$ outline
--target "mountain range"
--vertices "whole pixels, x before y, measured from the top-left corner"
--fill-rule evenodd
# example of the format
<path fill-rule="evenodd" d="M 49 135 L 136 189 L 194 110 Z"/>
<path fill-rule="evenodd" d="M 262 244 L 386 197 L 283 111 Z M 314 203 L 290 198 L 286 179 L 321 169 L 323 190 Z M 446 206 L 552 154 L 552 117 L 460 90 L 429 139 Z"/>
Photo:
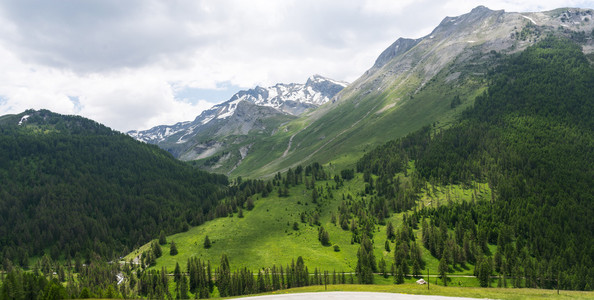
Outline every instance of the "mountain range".
<path fill-rule="evenodd" d="M 322 163 L 332 162 L 339 167 L 353 166 L 357 158 L 388 140 L 398 138 L 432 123 L 438 128 L 446 128 L 462 111 L 473 105 L 473 100 L 489 87 L 485 77 L 498 63 L 498 57 L 520 52 L 548 35 L 564 36 L 581 44 L 586 54 L 594 52 L 592 37 L 594 11 L 590 9 L 559 9 L 547 12 L 519 13 L 491 10 L 481 5 L 469 13 L 456 17 L 447 17 L 427 36 L 416 39 L 399 39 L 384 51 L 369 70 L 335 96 L 334 100 L 283 125 L 270 136 L 266 136 L 254 143 L 242 164 L 231 171 L 230 175 L 270 176 L 277 172 L 315 161 Z M 230 172 L 229 168 L 218 166 L 209 170 L 219 172 Z"/>
<path fill-rule="evenodd" d="M 371 68 L 350 85 L 314 75 L 304 84 L 282 84 L 239 92 L 227 101 L 204 112 L 193 121 L 121 134 L 88 119 L 33 110 L 0 118 L 0 252 L 9 267 L 12 260 L 27 267 L 30 255 L 62 259 L 95 253 L 110 258 L 128 252 L 123 293 L 130 291 L 132 297 L 162 297 L 185 290 L 201 297 L 272 291 L 276 266 L 286 265 L 285 271 L 303 269 L 304 258 L 316 274 L 332 269 L 352 273 L 359 283 L 371 283 L 376 278 L 391 283 L 403 283 L 406 276 L 430 269 L 447 286 L 449 273 L 457 274 L 458 285 L 494 285 L 554 289 L 593 290 L 594 169 L 591 159 L 594 149 L 594 9 L 563 8 L 547 12 L 509 13 L 480 6 L 465 15 L 445 18 L 429 35 L 416 39 L 400 38 L 381 53 Z M 99 296 L 114 280 L 119 264 L 113 264 L 106 279 L 87 279 L 93 272 L 80 272 L 79 285 L 87 285 Z M 245 270 L 233 274 L 251 280 L 224 279 L 196 281 L 212 262 L 218 276 L 230 270 L 229 263 Z M 184 289 L 182 280 L 168 286 L 166 273 L 185 263 L 192 279 Z M 393 280 L 373 275 L 393 268 Z M 238 287 L 256 278 L 247 268 L 258 270 L 258 283 Z M 218 176 L 192 167 L 214 171 Z M 78 288 L 71 297 L 83 294 Z M 317 274 L 311 282 L 321 283 Z M 297 257 L 297 267 L 289 265 Z"/>
<path fill-rule="evenodd" d="M 181 160 L 194 160 L 207 158 L 223 151 L 227 157 L 223 160 L 232 160 L 234 165 L 239 163 L 245 157 L 253 140 L 273 134 L 281 124 L 289 121 L 309 110 L 317 107 L 327 102 L 345 87 L 348 83 L 332 80 L 315 74 L 307 80 L 305 84 L 292 83 L 288 84 L 280 83 L 270 87 L 258 87 L 248 90 L 240 91 L 228 100 L 201 113 L 193 122 L 181 122 L 171 126 L 163 125 L 142 131 L 131 131 L 127 133 L 138 140 L 157 145 L 168 151 Z"/>

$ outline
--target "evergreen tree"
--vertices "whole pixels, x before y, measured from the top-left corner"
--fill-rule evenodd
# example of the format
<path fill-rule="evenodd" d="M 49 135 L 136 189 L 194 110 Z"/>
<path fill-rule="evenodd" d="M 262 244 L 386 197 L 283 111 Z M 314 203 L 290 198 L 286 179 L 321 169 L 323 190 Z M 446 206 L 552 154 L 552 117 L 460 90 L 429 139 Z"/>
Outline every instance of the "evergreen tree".
<path fill-rule="evenodd" d="M 165 234 L 163 230 L 160 231 L 159 240 L 159 244 L 161 245 L 165 245 L 167 243 Z"/>
<path fill-rule="evenodd" d="M 448 266 L 447 261 L 445 257 L 442 257 L 439 262 L 438 268 L 438 272 L 440 276 L 441 279 L 443 280 L 444 286 L 448 286 L 447 285 L 448 278 L 447 280 Z"/>
<path fill-rule="evenodd" d="M 492 271 L 491 269 L 491 265 L 489 262 L 490 258 L 482 258 L 479 265 L 478 277 L 477 275 L 481 287 L 490 287 L 490 276 Z"/>
<path fill-rule="evenodd" d="M 153 241 L 151 244 L 151 248 L 154 256 L 156 258 L 158 258 L 162 256 L 162 250 L 158 242 L 157 241 Z"/>
<path fill-rule="evenodd" d="M 421 268 L 420 264 L 418 260 L 413 260 L 412 271 L 412 275 L 415 277 L 419 277 L 421 274 Z"/>
<path fill-rule="evenodd" d="M 231 273 L 228 259 L 226 254 L 222 254 L 221 261 L 217 274 L 217 279 L 216 283 L 221 297 L 226 297 L 231 295 L 232 286 L 231 285 Z"/>
<path fill-rule="evenodd" d="M 174 271 L 174 281 L 178 283 L 181 278 L 182 274 L 181 273 L 181 269 L 179 263 L 176 262 L 176 265 Z"/>
<path fill-rule="evenodd" d="M 364 284 L 373 284 L 373 272 L 377 271 L 377 266 L 375 261 L 375 257 L 373 251 L 373 245 L 365 233 L 361 241 L 361 245 L 358 251 L 357 256 L 358 260 L 357 261 L 356 272 L 359 283 Z"/>
<path fill-rule="evenodd" d="M 186 276 L 182 276 L 179 290 L 179 298 L 182 299 L 189 299 L 188 288 L 188 280 Z"/>
<path fill-rule="evenodd" d="M 174 241 L 171 241 L 170 250 L 169 254 L 172 256 L 174 256 L 178 254 L 178 251 L 176 245 Z"/>
<path fill-rule="evenodd" d="M 386 231 L 387 239 L 391 241 L 393 241 L 394 240 L 396 236 L 395 235 L 395 231 L 392 222 L 388 222 L 387 226 L 386 227 Z"/>
<path fill-rule="evenodd" d="M 330 244 L 329 236 L 328 232 L 323 228 L 325 227 L 320 227 L 319 229 L 318 238 L 322 245 L 325 246 L 329 246 Z"/>
<path fill-rule="evenodd" d="M 314 188 L 312 192 L 312 201 L 313 203 L 317 203 L 319 196 L 317 189 Z"/>
<path fill-rule="evenodd" d="M 206 235 L 204 240 L 203 245 L 205 249 L 209 249 L 211 246 L 211 242 L 208 236 L 209 235 Z"/>

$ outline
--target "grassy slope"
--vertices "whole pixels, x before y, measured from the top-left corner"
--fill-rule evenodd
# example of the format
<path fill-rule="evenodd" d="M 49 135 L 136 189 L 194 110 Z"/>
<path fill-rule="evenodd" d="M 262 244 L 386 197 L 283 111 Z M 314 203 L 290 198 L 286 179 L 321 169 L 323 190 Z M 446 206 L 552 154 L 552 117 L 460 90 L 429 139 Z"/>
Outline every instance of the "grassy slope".
<path fill-rule="evenodd" d="M 163 265 L 171 272 L 177 262 L 184 268 L 189 257 L 195 256 L 203 260 L 209 260 L 213 266 L 217 266 L 223 253 L 228 254 L 232 269 L 247 267 L 254 270 L 264 267 L 270 267 L 274 264 L 285 266 L 301 255 L 312 274 L 315 268 L 348 272 L 354 271 L 356 264 L 356 255 L 359 245 L 351 245 L 351 231 L 344 231 L 330 222 L 332 212 L 336 212 L 342 200 L 342 194 L 351 194 L 355 199 L 364 186 L 361 174 L 357 174 L 356 178 L 348 182 L 338 190 L 332 190 L 334 199 L 330 198 L 321 200 L 320 222 L 329 233 L 331 244 L 339 245 L 341 252 L 335 252 L 332 247 L 323 247 L 317 239 L 318 226 L 311 226 L 300 222 L 300 213 L 315 210 L 315 204 L 311 203 L 311 191 L 300 185 L 290 189 L 290 198 L 279 198 L 275 191 L 267 198 L 262 198 L 255 201 L 256 207 L 251 211 L 244 211 L 244 218 L 238 218 L 236 213 L 233 217 L 216 219 L 182 233 L 167 237 L 168 244 L 162 247 L 163 255 L 153 268 L 160 269 Z M 473 189 L 464 189 L 458 185 L 436 190 L 430 194 L 425 191 L 418 206 L 446 204 L 449 198 L 453 201 L 472 201 Z M 382 256 L 390 267 L 393 260 L 393 252 L 387 252 L 383 249 L 386 238 L 386 226 L 378 226 L 374 236 L 375 254 L 378 262 Z M 431 273 L 437 274 L 438 260 L 432 257 L 428 251 L 422 247 L 424 259 Z M 477 196 L 490 198 L 490 191 L 485 184 L 478 184 Z M 479 286 L 475 278 L 455 279 L 465 286 Z M 467 269 L 452 270 L 452 274 L 463 275 L 472 275 L 473 266 L 469 264 Z M 390 220 L 398 229 L 402 222 L 402 212 L 391 216 Z M 175 256 L 169 256 L 169 243 L 174 240 L 180 253 Z M 148 244 L 128 255 L 125 259 L 130 260 L 148 248 Z M 213 243 L 210 249 L 203 249 L 203 241 L 207 234 Z M 334 181 L 317 181 L 316 186 L 334 185 Z M 414 231 L 420 245 L 421 233 L 420 229 Z M 298 222 L 300 229 L 296 231 L 292 229 L 293 222 Z M 395 249 L 395 243 L 390 243 L 391 249 Z"/>
<path fill-rule="evenodd" d="M 493 299 L 594 299 L 594 292 L 570 291 L 561 291 L 557 296 L 557 291 L 553 290 L 533 289 L 497 288 L 454 287 L 447 287 L 431 285 L 428 291 L 426 285 L 421 286 L 411 282 L 400 285 L 329 285 L 325 288 L 324 286 L 312 286 L 279 291 L 267 294 L 309 293 L 308 292 L 343 291 L 364 292 L 380 292 L 425 295 L 436 295 L 462 297 L 484 298 Z"/>
<path fill-rule="evenodd" d="M 331 162 L 340 169 L 351 166 L 367 151 L 389 140 L 401 137 L 426 125 L 436 123 L 440 127 L 447 126 L 460 112 L 473 103 L 475 97 L 484 91 L 485 83 L 478 72 L 484 70 L 474 64 L 463 64 L 446 68 L 420 89 L 421 80 L 416 76 L 408 76 L 405 81 L 396 80 L 391 87 L 378 94 L 373 93 L 367 94 L 356 92 L 335 104 L 327 103 L 328 112 L 321 118 L 313 120 L 306 116 L 291 122 L 283 130 L 255 145 L 246 159 L 231 175 L 254 177 L 266 176 L 281 170 L 314 161 L 325 163 Z M 454 109 L 449 106 L 455 95 L 461 96 L 462 104 Z M 291 150 L 286 157 L 281 157 L 292 135 L 294 135 Z M 455 80 L 451 79 L 452 74 L 459 74 Z"/>

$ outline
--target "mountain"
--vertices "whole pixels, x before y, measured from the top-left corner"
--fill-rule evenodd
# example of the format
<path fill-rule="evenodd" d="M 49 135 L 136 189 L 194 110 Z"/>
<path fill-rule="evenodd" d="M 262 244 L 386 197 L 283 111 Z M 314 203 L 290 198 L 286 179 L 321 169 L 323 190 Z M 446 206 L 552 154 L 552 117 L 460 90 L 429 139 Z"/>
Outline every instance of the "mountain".
<path fill-rule="evenodd" d="M 0 250 L 4 259 L 24 265 L 28 264 L 28 258 L 49 253 L 54 260 L 60 257 L 73 257 L 77 254 L 90 256 L 93 252 L 109 259 L 147 241 L 163 230 L 170 233 L 180 231 L 189 225 L 196 225 L 205 221 L 227 191 L 227 178 L 223 175 L 215 175 L 194 169 L 177 160 L 168 153 L 155 146 L 142 143 L 93 121 L 81 117 L 59 115 L 46 110 L 29 110 L 20 114 L 0 116 L 0 227 Z"/>
<path fill-rule="evenodd" d="M 213 157 L 223 158 L 223 161 L 217 161 L 218 166 L 226 163 L 226 169 L 232 168 L 241 162 L 254 142 L 263 136 L 268 136 L 277 131 L 280 124 L 288 122 L 309 109 L 317 107 L 327 102 L 348 84 L 329 79 L 314 74 L 305 84 L 277 84 L 268 88 L 260 87 L 238 92 L 227 101 L 217 105 L 203 112 L 192 122 L 181 122 L 171 126 L 163 125 L 142 131 L 131 131 L 127 133 L 138 140 L 157 145 L 173 154 L 177 158 L 188 161 Z"/>
<path fill-rule="evenodd" d="M 396 174 L 404 171 L 410 162 L 415 164 L 416 179 L 432 186 L 447 186 L 460 185 L 470 187 L 479 182 L 487 182 L 492 191 L 491 199 L 466 203 L 452 203 L 451 199 L 438 208 L 423 209 L 422 214 L 444 228 L 456 228 L 458 245 L 462 245 L 465 228 L 478 231 L 484 240 L 483 244 L 497 244 L 497 252 L 491 253 L 483 247 L 488 256 L 493 255 L 494 266 L 498 273 L 524 277 L 524 282 L 515 282 L 513 286 L 590 290 L 594 279 L 593 266 L 594 228 L 594 166 L 591 161 L 594 153 L 594 66 L 583 52 L 583 46 L 566 38 L 548 36 L 520 53 L 506 57 L 484 78 L 489 82 L 488 90 L 477 98 L 474 105 L 447 129 L 439 130 L 428 126 L 406 137 L 381 146 L 366 154 L 357 165 L 357 171 L 376 175 L 377 196 L 387 196 L 398 188 L 393 179 Z M 425 245 L 435 257 L 440 257 L 440 248 L 426 241 Z M 465 224 L 471 219 L 477 220 L 477 226 Z M 433 239 L 427 234 L 425 241 Z M 557 278 L 546 281 L 541 278 Z"/>
<path fill-rule="evenodd" d="M 547 12 L 521 13 L 496 11 L 480 6 L 468 13 L 457 17 L 447 17 L 427 36 L 417 39 L 399 39 L 384 51 L 380 55 L 372 67 L 354 82 L 337 94 L 333 100 L 285 124 L 271 136 L 264 137 L 253 146 L 241 165 L 234 169 L 231 175 L 267 176 L 316 161 L 322 163 L 332 162 L 337 167 L 352 167 L 360 156 L 388 140 L 398 138 L 430 124 L 440 128 L 447 128 L 460 113 L 473 105 L 475 99 L 485 91 L 488 86 L 485 75 L 498 65 L 502 56 L 518 53 L 549 35 L 568 38 L 582 45 L 584 53 L 590 55 L 594 50 L 592 36 L 594 11 L 590 9 L 559 9 Z"/>
<path fill-rule="evenodd" d="M 382 280 L 380 276 L 365 278 L 364 271 L 382 273 L 392 265 L 394 277 L 386 280 L 391 283 L 416 285 L 413 279 L 405 279 L 405 274 L 419 274 L 431 271 L 446 286 L 449 280 L 465 286 L 499 287 L 592 290 L 593 271 L 594 213 L 594 168 L 591 162 L 594 146 L 594 67 L 578 43 L 567 38 L 548 36 L 523 51 L 494 58 L 495 66 L 483 77 L 488 87 L 462 114 L 458 114 L 447 129 L 428 125 L 401 138 L 373 148 L 357 160 L 356 169 L 340 169 L 334 164 L 322 165 L 314 163 L 276 174 L 266 183 L 270 190 L 236 212 L 167 238 L 171 243 L 164 246 L 166 254 L 175 245 L 179 251 L 149 262 L 150 243 L 127 255 L 126 260 L 143 260 L 151 270 L 173 269 L 178 264 L 197 262 L 223 268 L 223 262 L 253 278 L 253 271 L 287 265 L 284 270 L 291 270 L 294 257 L 306 262 L 314 274 L 324 274 L 323 270 L 335 270 L 339 285 L 341 272 L 354 273 L 352 282 L 365 283 Z M 285 286 L 253 288 L 249 281 L 242 286 L 217 285 L 220 290 L 228 287 L 230 295 L 274 291 Z M 312 274 L 311 285 L 324 284 Z M 202 242 L 208 237 L 212 242 L 207 248 Z M 197 283 L 190 291 L 200 294 Z M 205 267 L 187 267 L 198 271 Z"/>

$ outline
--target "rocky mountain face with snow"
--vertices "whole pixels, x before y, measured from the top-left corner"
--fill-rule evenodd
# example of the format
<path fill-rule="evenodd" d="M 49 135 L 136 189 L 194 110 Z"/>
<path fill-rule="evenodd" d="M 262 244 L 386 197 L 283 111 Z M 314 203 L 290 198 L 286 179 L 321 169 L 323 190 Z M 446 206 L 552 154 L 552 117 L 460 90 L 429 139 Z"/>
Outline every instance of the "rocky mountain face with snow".
<path fill-rule="evenodd" d="M 205 112 L 194 121 L 131 134 L 141 140 L 157 144 L 185 161 L 206 158 L 200 166 L 212 171 L 244 176 L 263 177 L 313 162 L 326 163 L 342 156 L 340 163 L 349 166 L 355 163 L 348 158 L 360 157 L 372 148 L 389 140 L 398 138 L 428 125 L 445 128 L 465 109 L 473 105 L 474 99 L 488 88 L 486 77 L 505 57 L 519 53 L 549 35 L 559 36 L 579 43 L 590 58 L 594 53 L 594 9 L 563 8 L 545 12 L 518 13 L 492 10 L 480 5 L 467 14 L 445 18 L 429 35 L 416 39 L 400 38 L 381 53 L 373 65 L 358 79 L 336 94 L 336 82 L 313 77 L 304 85 L 279 85 L 240 92 L 228 101 Z M 305 109 L 323 102 L 319 107 L 302 114 Z M 257 113 L 267 116 L 262 118 L 244 118 Z M 324 97 L 322 90 L 332 90 L 331 96 Z M 237 110 L 241 102 L 246 106 Z M 271 109 L 269 115 L 264 109 Z"/>
<path fill-rule="evenodd" d="M 473 105 L 474 99 L 488 88 L 486 77 L 505 57 L 517 54 L 549 35 L 559 36 L 570 39 L 582 45 L 584 53 L 594 56 L 594 9 L 563 8 L 545 12 L 518 13 L 493 10 L 480 5 L 467 14 L 446 18 L 428 35 L 417 39 L 399 38 L 380 54 L 373 66 L 342 91 L 330 102 L 288 124 L 271 137 L 268 144 L 264 141 L 254 145 L 247 160 L 233 171 L 232 175 L 269 177 L 279 171 L 283 171 L 313 162 L 324 163 L 339 161 L 343 166 L 352 166 L 356 162 L 348 161 L 348 157 L 360 157 L 374 147 L 429 125 L 445 128 L 465 109 Z M 270 147 L 273 141 L 280 148 L 271 152 Z"/>
<path fill-rule="evenodd" d="M 162 125 L 143 131 L 131 131 L 127 133 L 138 140 L 157 145 L 173 154 L 177 158 L 184 160 L 193 160 L 207 158 L 221 151 L 227 154 L 234 151 L 227 148 L 231 145 L 243 144 L 247 140 L 251 140 L 250 135 L 269 135 L 275 132 L 280 124 L 285 123 L 302 114 L 309 109 L 317 107 L 329 101 L 348 84 L 347 83 L 333 80 L 315 74 L 304 84 L 295 83 L 287 84 L 280 83 L 270 87 L 259 87 L 238 92 L 227 101 L 214 106 L 210 109 L 202 112 L 194 121 L 181 122 L 173 125 Z M 239 151 L 242 147 L 250 147 L 245 145 L 236 149 L 238 159 L 244 156 L 245 150 Z"/>

